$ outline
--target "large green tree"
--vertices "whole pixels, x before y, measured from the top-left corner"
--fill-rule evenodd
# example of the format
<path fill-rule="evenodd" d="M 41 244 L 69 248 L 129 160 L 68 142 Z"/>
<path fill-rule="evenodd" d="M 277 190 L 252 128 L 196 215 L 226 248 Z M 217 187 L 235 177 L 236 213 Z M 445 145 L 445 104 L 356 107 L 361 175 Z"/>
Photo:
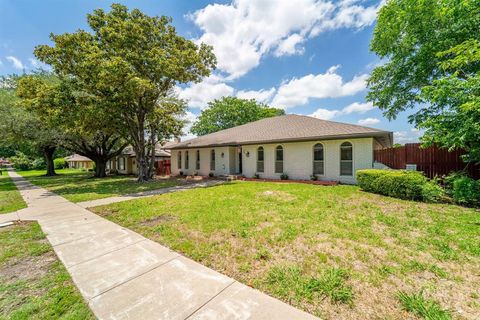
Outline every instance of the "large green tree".
<path fill-rule="evenodd" d="M 478 54 L 480 17 L 480 0 L 390 0 L 380 10 L 370 48 L 385 62 L 374 69 L 368 81 L 370 90 L 367 99 L 383 110 L 386 117 L 393 120 L 400 112 L 416 107 L 416 112 L 409 119 L 416 127 L 426 129 L 422 141 L 428 145 L 434 143 L 449 149 L 463 148 L 468 152 L 467 161 L 480 161 L 479 114 L 479 86 L 480 58 Z"/>
<path fill-rule="evenodd" d="M 253 99 L 242 99 L 235 97 L 224 97 L 208 103 L 208 107 L 202 111 L 198 119 L 193 125 L 191 129 L 191 132 L 199 136 L 230 128 L 265 118 L 281 115 L 285 114 L 284 110 L 271 107 L 262 103 L 257 102 Z"/>
<path fill-rule="evenodd" d="M 25 76 L 14 76 L 5 77 L 1 80 L 0 99 L 0 132 L 2 132 L 2 139 L 0 143 L 5 146 L 9 146 L 22 151 L 29 150 L 29 155 L 34 155 L 38 152 L 44 156 L 47 167 L 46 176 L 56 175 L 53 161 L 55 152 L 60 145 L 64 137 L 64 132 L 59 128 L 55 117 L 45 116 L 36 109 L 32 108 L 28 105 L 24 104 L 22 100 L 17 97 L 19 84 Z M 52 81 L 52 79 L 48 74 L 40 73 L 36 76 L 42 78 L 46 81 Z"/>
<path fill-rule="evenodd" d="M 172 90 L 177 83 L 195 82 L 210 74 L 216 63 L 211 47 L 202 44 L 198 46 L 193 42 L 178 35 L 169 18 L 164 16 L 158 17 L 149 17 L 137 9 L 129 11 L 124 5 L 113 4 L 110 11 L 96 10 L 87 17 L 91 32 L 80 30 L 60 35 L 50 35 L 54 46 L 42 45 L 35 48 L 35 54 L 40 61 L 51 65 L 58 76 L 72 79 L 79 90 L 102 102 L 102 108 L 109 107 L 111 113 L 120 117 L 127 132 L 127 137 L 137 155 L 138 181 L 145 181 L 151 178 L 153 172 L 147 154 L 153 154 L 155 146 L 152 142 L 178 134 L 178 126 L 172 123 L 181 124 L 180 116 L 184 111 L 181 107 L 184 103 L 177 103 L 173 111 L 170 104 Z M 167 114 L 163 110 L 170 110 L 171 121 L 164 121 L 160 127 L 151 122 L 159 120 L 159 116 Z"/>
<path fill-rule="evenodd" d="M 61 145 L 67 149 L 87 157 L 95 162 L 95 177 L 106 177 L 106 164 L 108 160 L 120 154 L 127 144 L 123 136 L 124 131 L 120 121 L 108 108 L 102 108 L 102 100 L 92 100 L 88 94 L 75 91 L 75 83 L 67 79 L 62 79 L 49 75 L 55 81 L 46 81 L 45 77 L 40 77 L 36 75 L 29 75 L 22 78 L 19 82 L 17 90 L 17 95 L 22 98 L 22 103 L 37 114 L 42 121 L 54 121 L 58 129 L 62 130 L 63 134 Z"/>

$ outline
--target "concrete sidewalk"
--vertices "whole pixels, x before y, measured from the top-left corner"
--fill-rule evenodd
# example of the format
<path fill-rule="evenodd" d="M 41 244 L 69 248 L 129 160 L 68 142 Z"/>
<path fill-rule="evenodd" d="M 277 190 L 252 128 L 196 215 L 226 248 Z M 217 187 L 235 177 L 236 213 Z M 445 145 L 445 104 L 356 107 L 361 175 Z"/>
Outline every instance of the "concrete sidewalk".
<path fill-rule="evenodd" d="M 28 208 L 20 210 L 12 218 L 18 217 L 23 220 L 37 220 L 60 259 L 66 267 L 80 291 L 97 317 L 101 319 L 278 319 L 317 319 L 310 315 L 195 262 L 130 230 L 117 225 L 92 213 L 84 208 L 46 190 L 33 185 L 10 169 L 9 173 L 28 205 Z"/>

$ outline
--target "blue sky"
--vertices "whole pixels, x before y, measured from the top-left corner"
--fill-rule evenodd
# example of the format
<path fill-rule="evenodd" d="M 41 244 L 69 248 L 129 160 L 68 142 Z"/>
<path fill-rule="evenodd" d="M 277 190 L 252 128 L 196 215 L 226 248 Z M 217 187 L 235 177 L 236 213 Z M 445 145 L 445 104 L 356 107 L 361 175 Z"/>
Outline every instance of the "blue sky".
<path fill-rule="evenodd" d="M 382 116 L 382 112 L 364 100 L 367 92 L 365 81 L 371 71 L 380 61 L 369 49 L 377 10 L 382 5 L 381 0 L 349 0 L 333 1 L 321 0 L 225 1 L 221 2 L 197 1 L 138 0 L 134 1 L 117 1 L 131 8 L 137 8 L 150 15 L 165 15 L 173 17 L 173 24 L 181 35 L 198 42 L 205 42 L 213 46 L 218 60 L 218 68 L 211 76 L 200 83 L 177 86 L 179 96 L 189 100 L 189 119 L 194 120 L 208 101 L 226 95 L 254 98 L 277 107 L 285 108 L 287 113 L 306 114 L 329 120 L 359 124 L 394 131 L 396 141 L 401 143 L 417 141 L 419 134 L 407 121 L 408 112 L 399 115 L 398 119 L 390 122 Z M 48 36 L 52 33 L 72 32 L 78 29 L 87 29 L 86 14 L 97 8 L 108 9 L 112 1 L 72 0 L 67 1 L 59 0 L 0 0 L 0 75 L 28 72 L 39 66 L 32 53 L 36 45 L 50 43 Z"/>

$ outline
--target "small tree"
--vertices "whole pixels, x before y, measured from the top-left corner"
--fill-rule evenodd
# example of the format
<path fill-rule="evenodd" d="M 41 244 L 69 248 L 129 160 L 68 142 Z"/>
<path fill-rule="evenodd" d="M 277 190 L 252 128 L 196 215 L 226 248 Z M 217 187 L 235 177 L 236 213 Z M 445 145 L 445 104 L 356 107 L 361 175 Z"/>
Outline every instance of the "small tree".
<path fill-rule="evenodd" d="M 265 118 L 281 115 L 285 114 L 284 110 L 271 107 L 267 105 L 258 102 L 253 99 L 248 100 L 235 97 L 224 97 L 208 103 L 208 108 L 202 111 L 198 120 L 192 125 L 191 132 L 199 136 L 230 128 Z"/>
<path fill-rule="evenodd" d="M 127 139 L 131 142 L 137 157 L 138 181 L 145 181 L 151 178 L 151 166 L 147 159 L 148 153 L 149 137 L 166 138 L 176 133 L 176 126 L 155 126 L 151 121 L 158 121 L 158 116 L 166 113 L 162 111 L 165 105 L 163 101 L 168 98 L 171 91 L 177 83 L 196 82 L 209 75 L 216 62 L 211 47 L 202 44 L 198 46 L 193 42 L 178 35 L 171 23 L 171 17 L 149 17 L 137 9 L 129 11 L 124 5 L 113 4 L 109 13 L 99 9 L 88 15 L 88 23 L 92 30 L 91 33 L 81 30 L 74 33 L 50 36 L 55 46 L 42 45 L 35 48 L 35 54 L 39 60 L 51 65 L 56 73 L 62 77 L 73 79 L 78 87 L 93 98 L 102 101 L 102 108 L 108 107 L 111 113 L 119 116 L 127 133 Z"/>

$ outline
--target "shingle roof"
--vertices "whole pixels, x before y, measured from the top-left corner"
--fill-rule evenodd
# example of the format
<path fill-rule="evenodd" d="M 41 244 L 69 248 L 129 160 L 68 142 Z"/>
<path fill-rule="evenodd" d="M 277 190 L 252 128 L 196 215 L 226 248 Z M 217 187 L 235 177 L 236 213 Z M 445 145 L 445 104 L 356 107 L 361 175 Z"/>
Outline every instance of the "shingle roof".
<path fill-rule="evenodd" d="M 167 146 L 175 144 L 174 142 L 165 142 L 162 144 L 156 144 L 155 149 L 155 156 L 164 157 L 170 157 L 171 155 L 169 150 L 166 150 Z M 128 146 L 122 151 L 122 155 L 127 155 L 133 157 L 136 155 L 135 151 L 134 151 L 132 146 Z"/>
<path fill-rule="evenodd" d="M 290 114 L 260 120 L 232 128 L 227 129 L 182 142 L 170 147 L 172 149 L 192 148 L 214 146 L 242 145 L 275 142 L 300 141 L 354 137 L 376 137 L 383 146 L 390 146 L 392 143 L 392 133 L 390 132 L 362 126 L 324 120 L 306 116 Z"/>
<path fill-rule="evenodd" d="M 64 158 L 66 161 L 93 161 L 89 158 L 78 154 L 75 154 L 68 156 Z"/>

